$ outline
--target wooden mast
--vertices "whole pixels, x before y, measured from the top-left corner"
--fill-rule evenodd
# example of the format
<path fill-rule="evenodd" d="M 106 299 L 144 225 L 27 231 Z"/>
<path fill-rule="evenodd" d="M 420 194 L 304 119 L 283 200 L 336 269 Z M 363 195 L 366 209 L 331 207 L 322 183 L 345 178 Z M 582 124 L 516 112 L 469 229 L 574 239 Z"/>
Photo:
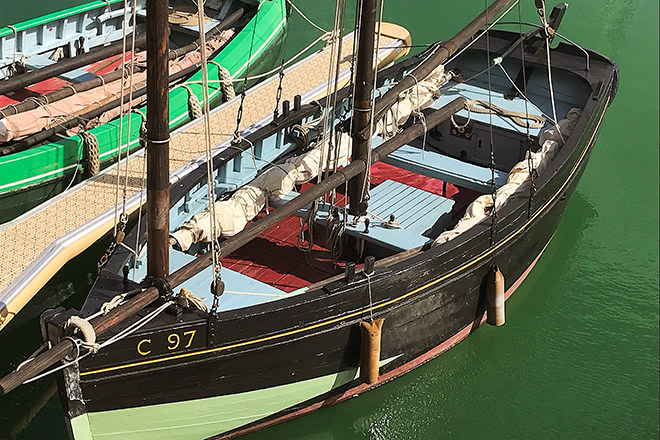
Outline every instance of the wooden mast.
<path fill-rule="evenodd" d="M 169 142 L 168 67 L 168 0 L 147 0 L 147 109 L 147 240 L 147 274 L 154 277 L 167 277 L 169 266 L 168 244 L 169 230 Z"/>
<path fill-rule="evenodd" d="M 369 156 L 369 151 L 371 147 L 371 137 L 368 129 L 371 123 L 371 103 L 374 78 L 374 46 L 376 18 L 376 0 L 360 0 L 359 33 L 355 92 L 354 99 L 352 145 L 352 161 L 360 160 L 367 161 Z M 365 215 L 368 203 L 364 200 L 366 179 L 369 163 L 365 169 L 349 181 L 349 194 L 350 198 L 349 213 L 353 215 Z"/>

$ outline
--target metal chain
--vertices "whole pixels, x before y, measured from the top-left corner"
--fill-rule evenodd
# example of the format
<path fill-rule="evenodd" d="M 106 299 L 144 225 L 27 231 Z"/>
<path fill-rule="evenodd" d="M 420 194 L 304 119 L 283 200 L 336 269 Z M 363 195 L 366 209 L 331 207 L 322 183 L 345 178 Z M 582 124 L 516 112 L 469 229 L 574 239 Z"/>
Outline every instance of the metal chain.
<path fill-rule="evenodd" d="M 279 75 L 279 81 L 277 90 L 276 95 L 276 102 L 274 110 L 274 114 L 273 118 L 276 119 L 279 117 L 279 110 L 280 102 L 282 94 L 282 83 L 285 75 L 284 70 L 284 59 L 282 59 Z"/>
<path fill-rule="evenodd" d="M 125 231 L 127 224 L 128 220 L 128 216 L 126 213 L 122 213 L 118 222 L 116 232 L 113 240 L 105 252 L 102 256 L 97 264 L 97 269 L 99 273 L 108 261 L 112 254 L 118 246 L 122 243 L 125 236 Z"/>
<path fill-rule="evenodd" d="M 528 199 L 528 208 L 527 212 L 528 220 L 531 216 L 533 207 L 533 201 L 536 191 L 535 179 L 536 175 L 536 171 L 534 168 L 534 163 L 532 157 L 532 144 L 533 142 L 531 137 L 529 119 L 526 119 L 526 137 L 527 147 L 528 165 L 530 184 Z M 529 116 L 527 93 L 527 77 L 524 44 L 521 39 L 521 70 L 523 77 L 523 84 L 525 108 L 525 112 L 526 116 Z M 518 11 L 519 31 L 522 40 L 523 37 L 522 22 L 522 16 L 520 3 L 518 3 Z"/>
<path fill-rule="evenodd" d="M 240 139 L 240 124 L 242 119 L 243 113 L 243 107 L 246 94 L 245 91 L 245 84 L 241 92 L 241 98 L 238 110 L 237 111 L 236 127 L 234 133 L 234 137 L 236 140 Z"/>
<path fill-rule="evenodd" d="M 489 128 L 490 140 L 489 144 L 490 150 L 491 189 L 492 206 L 491 215 L 490 242 L 491 248 L 494 244 L 497 233 L 497 212 L 496 205 L 497 185 L 495 181 L 495 170 L 494 147 L 494 139 L 492 113 L 489 113 Z M 487 51 L 486 66 L 490 64 L 491 60 L 490 39 L 489 28 L 487 28 L 485 34 Z M 492 106 L 492 86 L 491 71 L 489 68 L 487 72 L 488 80 L 488 101 L 489 107 Z M 486 22 L 489 23 L 488 10 L 488 4 L 486 0 Z"/>

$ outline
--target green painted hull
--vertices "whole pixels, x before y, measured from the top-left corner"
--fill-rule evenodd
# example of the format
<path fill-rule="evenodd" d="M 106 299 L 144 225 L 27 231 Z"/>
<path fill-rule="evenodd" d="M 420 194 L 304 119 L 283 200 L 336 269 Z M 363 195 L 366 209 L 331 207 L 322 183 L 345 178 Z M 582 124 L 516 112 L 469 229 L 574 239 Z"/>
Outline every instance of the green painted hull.
<path fill-rule="evenodd" d="M 121 2 L 123 0 L 108 0 L 107 2 L 104 0 L 96 0 L 87 3 L 62 10 L 18 23 L 12 26 L 18 31 L 21 31 L 43 25 L 53 21 L 69 17 L 69 16 L 93 10 L 100 7 Z M 13 30 L 7 26 L 2 27 L 4 28 L 0 28 L 0 37 L 12 34 Z"/>
<path fill-rule="evenodd" d="M 3 206 L 13 208 L 4 210 L 0 223 L 7 221 L 50 197 L 68 186 L 69 182 L 82 176 L 84 163 L 82 138 L 77 135 L 0 158 L 0 202 Z M 256 14 L 250 21 L 213 60 L 228 70 L 233 78 L 255 75 L 267 70 L 275 64 L 286 32 L 287 12 L 285 0 L 262 1 Z M 100 157 L 103 167 L 115 163 L 119 149 L 124 153 L 128 147 L 132 150 L 139 148 L 138 134 L 142 120 L 140 113 L 134 112 L 123 118 L 121 148 L 118 141 L 120 124 L 118 119 L 89 130 L 98 140 Z M 170 130 L 181 126 L 190 120 L 188 113 L 188 90 L 178 85 L 169 92 Z M 202 102 L 201 72 L 197 72 L 184 82 Z M 212 108 L 223 101 L 219 83 L 211 83 L 208 88 Z M 216 64 L 208 63 L 209 80 L 218 80 L 218 68 Z M 146 115 L 146 106 L 138 109 Z M 20 194 L 26 192 L 32 193 L 21 198 Z"/>
<path fill-rule="evenodd" d="M 73 438 L 77 440 L 98 440 L 115 439 L 128 440 L 195 439 L 202 439 L 232 431 L 273 415 L 341 387 L 357 379 L 360 374 L 360 368 L 352 368 L 338 373 L 269 388 L 242 393 L 164 404 L 84 414 L 68 420 Z M 379 361 L 381 366 L 388 364 L 397 357 Z"/>
<path fill-rule="evenodd" d="M 271 388 L 230 395 L 165 404 L 85 414 L 70 420 L 73 436 L 76 440 L 95 439 L 149 440 L 174 439 L 188 440 L 193 439 L 201 439 L 227 432 L 277 413 L 285 409 L 332 390 L 357 378 L 358 369 L 352 369 L 339 374 L 325 376 Z"/>

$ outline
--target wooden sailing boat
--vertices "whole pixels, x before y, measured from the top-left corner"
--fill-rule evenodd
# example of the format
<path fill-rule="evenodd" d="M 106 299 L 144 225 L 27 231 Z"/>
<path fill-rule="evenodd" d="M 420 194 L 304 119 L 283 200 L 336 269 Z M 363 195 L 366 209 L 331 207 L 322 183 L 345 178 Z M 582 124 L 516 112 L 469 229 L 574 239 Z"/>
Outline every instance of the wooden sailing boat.
<path fill-rule="evenodd" d="M 84 178 L 115 162 L 119 154 L 139 149 L 139 132 L 143 121 L 145 92 L 143 63 L 146 23 L 144 0 L 129 2 L 125 10 L 123 1 L 95 1 L 10 26 L 0 27 L 0 185 L 0 202 L 4 208 L 0 216 L 0 224 L 10 220 Z M 278 64 L 286 33 L 288 10 L 285 0 L 269 1 L 215 0 L 206 2 L 204 30 L 209 51 L 209 69 L 213 80 L 209 85 L 212 107 L 232 98 L 244 85 L 240 78 L 258 75 Z M 195 104 L 202 98 L 197 15 L 190 12 L 196 3 L 188 0 L 171 0 L 168 21 L 170 48 L 170 128 L 174 129 L 197 117 Z M 127 98 L 123 100 L 126 114 L 123 118 L 117 118 L 122 92 L 131 90 L 131 104 Z M 123 27 L 129 33 L 135 30 L 134 53 L 131 35 L 127 37 L 127 51 L 122 42 Z M 218 80 L 230 78 L 236 82 L 220 84 Z M 134 79 L 124 73 L 133 69 Z M 56 63 L 51 59 L 62 56 Z M 17 71 L 8 78 L 10 71 Z"/>
<path fill-rule="evenodd" d="M 356 83 L 387 89 L 373 107 L 373 118 L 353 118 L 353 161 L 337 170 L 322 160 L 305 162 L 328 143 L 317 123 L 319 104 L 295 105 L 243 140 L 231 145 L 214 159 L 213 187 L 228 190 L 215 207 L 217 220 L 209 220 L 203 172 L 190 176 L 170 191 L 170 210 L 151 204 L 148 257 L 148 278 L 138 285 L 145 257 L 119 248 L 99 277 L 81 311 L 57 309 L 44 314 L 44 335 L 55 346 L 0 382 L 3 394 L 67 355 L 71 357 L 57 373 L 65 410 L 75 437 L 229 437 L 255 430 L 354 396 L 405 373 L 453 346 L 486 320 L 493 325 L 504 324 L 504 301 L 525 278 L 553 235 L 568 199 L 583 171 L 605 111 L 617 91 L 617 65 L 601 55 L 564 44 L 549 50 L 550 38 L 559 22 L 541 15 L 540 33 L 478 32 L 512 2 L 497 0 L 455 37 L 382 72 L 374 79 L 368 62 L 357 69 Z M 260 212 L 242 202 L 247 195 L 271 205 L 247 226 L 227 207 L 236 204 Z M 221 270 L 207 244 L 190 242 L 209 236 L 202 223 L 218 224 Z M 366 15 L 361 20 L 360 53 L 373 44 L 373 20 Z M 371 114 L 370 92 L 355 92 L 355 113 Z M 347 91 L 339 91 L 334 108 L 340 128 L 351 126 L 343 120 Z M 349 181 L 348 211 L 341 195 L 318 202 L 319 197 Z M 301 225 L 296 213 L 306 218 L 306 233 L 303 253 L 294 243 Z M 328 175 L 315 185 L 303 184 L 293 188 L 288 180 L 302 181 L 314 174 Z M 149 185 L 158 200 L 166 200 L 166 181 Z M 311 260 L 314 266 L 302 271 L 293 259 L 296 253 Z M 209 312 L 190 292 L 202 297 L 212 285 Z M 126 240 L 146 242 L 143 230 L 136 228 Z M 337 136 L 332 159 L 347 156 Z M 360 9 L 366 13 L 375 11 L 375 1 L 365 0 Z M 276 163 L 249 168 L 252 157 Z M 122 300 L 123 304 L 102 314 L 101 309 Z M 149 134 L 157 144 L 168 136 Z M 171 231 L 172 248 L 163 247 Z M 277 173 L 284 178 L 267 183 Z"/>

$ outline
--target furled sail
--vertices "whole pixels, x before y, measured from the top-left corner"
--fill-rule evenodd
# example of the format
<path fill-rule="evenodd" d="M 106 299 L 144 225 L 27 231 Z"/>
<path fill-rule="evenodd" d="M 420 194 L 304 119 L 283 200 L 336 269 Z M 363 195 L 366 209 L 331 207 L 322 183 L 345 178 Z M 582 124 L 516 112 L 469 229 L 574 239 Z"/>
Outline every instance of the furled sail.
<path fill-rule="evenodd" d="M 288 159 L 285 163 L 272 167 L 257 177 L 249 184 L 236 191 L 229 200 L 215 202 L 215 221 L 216 231 L 223 236 L 232 236 L 241 231 L 249 221 L 255 217 L 265 206 L 267 200 L 274 201 L 281 199 L 294 189 L 295 185 L 305 183 L 316 177 L 320 168 L 322 151 L 329 149 L 327 139 L 308 152 L 298 156 Z M 187 250 L 193 243 L 211 241 L 212 230 L 211 225 L 212 217 L 209 207 L 202 212 L 193 216 L 191 220 L 186 222 L 176 231 L 169 235 L 182 250 Z M 336 157 L 332 156 L 329 161 L 324 161 L 322 171 L 328 171 L 333 168 L 336 161 L 338 167 L 347 163 L 351 150 L 351 139 L 349 135 L 344 133 L 338 141 L 338 152 Z"/>
<path fill-rule="evenodd" d="M 537 175 L 541 175 L 555 156 L 558 150 L 563 144 L 563 140 L 571 134 L 581 113 L 581 109 L 573 108 L 568 112 L 567 117 L 559 122 L 559 130 L 554 126 L 543 131 L 539 137 L 540 150 L 528 156 L 513 167 L 508 176 L 507 183 L 497 190 L 495 196 L 495 208 L 499 210 L 516 193 L 521 194 L 528 189 L 531 183 L 530 177 L 530 167 Z M 442 244 L 453 239 L 472 227 L 490 215 L 493 208 L 493 194 L 484 194 L 478 198 L 467 207 L 465 214 L 453 229 L 444 232 L 434 241 L 434 245 Z"/>

